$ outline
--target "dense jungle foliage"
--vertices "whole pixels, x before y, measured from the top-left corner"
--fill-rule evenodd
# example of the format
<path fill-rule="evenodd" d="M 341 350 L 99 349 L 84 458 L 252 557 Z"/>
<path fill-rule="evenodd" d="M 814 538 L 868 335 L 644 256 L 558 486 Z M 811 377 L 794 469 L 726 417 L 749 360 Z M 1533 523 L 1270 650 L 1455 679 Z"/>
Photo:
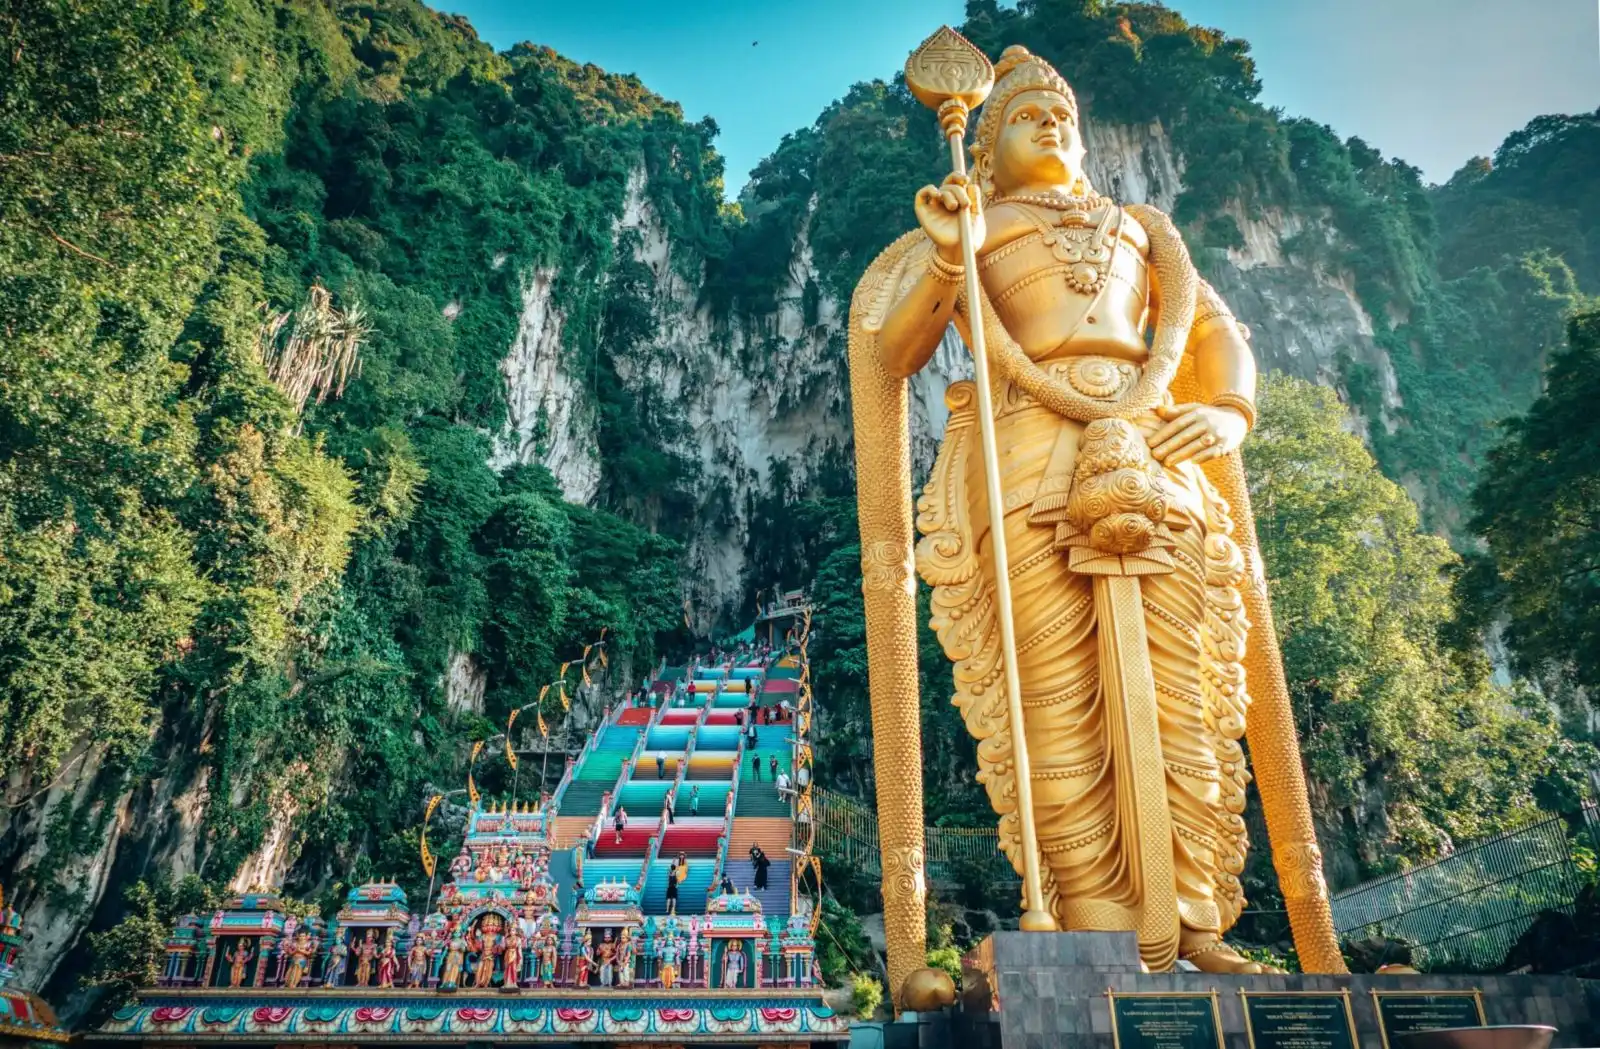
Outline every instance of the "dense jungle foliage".
<path fill-rule="evenodd" d="M 91 905 L 66 859 L 95 851 L 117 794 L 155 776 L 209 795 L 195 866 L 208 880 L 226 882 L 278 813 L 298 814 L 300 889 L 319 892 L 350 877 L 415 875 L 412 825 L 429 783 L 457 783 L 466 743 L 486 733 L 477 713 L 446 710 L 441 680 L 451 653 L 469 653 L 489 684 L 481 713 L 496 725 L 607 627 L 612 661 L 648 662 L 678 628 L 679 516 L 674 528 L 645 527 L 688 478 L 689 463 L 660 450 L 658 409 L 617 383 L 613 361 L 649 332 L 633 297 L 607 295 L 616 259 L 611 227 L 631 175 L 640 168 L 685 252 L 721 236 L 720 160 L 708 149 L 714 126 L 693 125 L 631 78 L 609 76 L 531 47 L 496 56 L 464 24 L 410 3 L 61 3 L 12 10 L 0 125 L 0 319 L 8 336 L 0 378 L 0 749 L 10 760 L 9 807 L 56 781 L 94 781 L 51 815 L 47 856 L 30 864 L 13 891 L 54 893 L 62 907 Z M 516 331 L 525 272 L 556 271 L 570 351 L 594 377 L 611 486 L 595 507 L 569 505 L 541 467 L 490 470 L 490 437 L 504 422 L 504 386 L 497 367 Z M 261 334 L 273 313 L 300 308 L 315 285 L 363 323 L 359 378 L 299 411 L 262 366 Z M 0 865 L 10 868 L 34 833 L 15 818 L 0 837 Z M 624 499 L 639 474 L 652 475 L 652 506 Z"/>
<path fill-rule="evenodd" d="M 662 320 L 652 272 L 613 231 L 631 187 L 642 190 L 672 241 L 671 262 L 723 324 L 761 326 L 804 234 L 820 273 L 806 300 L 845 299 L 864 264 L 909 224 L 909 194 L 941 168 L 932 118 L 898 83 L 859 83 L 764 161 L 738 205 L 724 205 L 714 122 L 693 123 L 641 84 L 524 44 L 497 55 L 462 21 L 406 0 L 40 1 L 0 12 L 0 443 L 0 752 L 7 760 L 0 871 L 22 871 L 12 899 L 46 899 L 103 930 L 124 914 L 122 894 L 179 836 L 198 835 L 185 866 L 214 890 L 282 823 L 293 828 L 289 891 L 326 903 L 352 881 L 384 876 L 417 886 L 415 817 L 432 786 L 458 784 L 468 751 L 606 627 L 618 673 L 686 649 L 679 591 L 702 497 L 681 407 L 654 386 L 647 358 Z M 1343 427 L 1331 392 L 1270 381 L 1249 459 L 1282 637 L 1335 877 L 1352 881 L 1576 800 L 1592 753 L 1594 476 L 1578 443 L 1598 343 L 1591 314 L 1558 354 L 1565 316 L 1600 286 L 1600 114 L 1540 118 L 1437 189 L 1359 141 L 1263 108 L 1248 47 L 1153 4 L 972 0 L 965 31 L 991 53 L 1019 41 L 1060 63 L 1093 121 L 1162 123 L 1186 165 L 1177 215 L 1201 258 L 1239 243 L 1239 220 L 1280 208 L 1314 218 L 1292 249 L 1355 287 L 1392 362 L 1399 407 L 1384 405 L 1383 377 L 1351 358 L 1343 390 L 1368 423 L 1371 453 Z M 818 776 L 871 798 L 868 716 L 850 449 L 833 448 L 803 473 L 780 463 L 749 503 L 748 586 L 807 585 L 817 601 Z M 508 414 L 500 364 L 517 335 L 530 273 L 553 279 L 566 369 L 584 380 L 583 423 L 593 431 L 603 475 L 592 505 L 570 505 L 543 468 L 488 466 Z M 937 645 L 923 632 L 924 733 L 930 822 L 991 823 Z M 359 349 L 359 373 L 302 399 L 272 366 L 274 321 L 305 316 L 339 327 Z M 202 886 L 151 883 L 104 943 L 108 984 L 137 982 L 141 944 Z M 1533 684 L 1496 685 L 1476 643 L 1503 609 L 1506 644 Z M 445 676 L 463 654 L 487 685 L 481 708 L 448 704 Z M 144 835 L 109 858 L 109 892 L 82 872 L 122 818 Z M 1473 483 L 1471 528 L 1487 538 L 1464 572 L 1436 529 L 1469 543 L 1463 510 Z M 1494 423 L 1534 401 L 1549 357 L 1549 392 L 1502 437 Z M 1274 890 L 1258 847 L 1249 888 L 1267 906 Z M 866 965 L 854 935 L 830 964 L 841 974 Z M 184 798 L 199 828 L 171 824 Z M 1458 615 L 1450 576 L 1474 611 Z"/>

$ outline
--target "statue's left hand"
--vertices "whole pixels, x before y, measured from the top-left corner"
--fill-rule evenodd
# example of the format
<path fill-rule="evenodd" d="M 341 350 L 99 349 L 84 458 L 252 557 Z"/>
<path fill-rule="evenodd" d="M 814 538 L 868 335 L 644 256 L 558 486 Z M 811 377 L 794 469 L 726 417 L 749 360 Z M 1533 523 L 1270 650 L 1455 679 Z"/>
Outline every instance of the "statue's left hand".
<path fill-rule="evenodd" d="M 1234 409 L 1197 403 L 1187 403 L 1171 406 L 1158 406 L 1154 411 L 1165 424 L 1147 436 L 1147 442 L 1155 458 L 1165 466 L 1172 467 L 1186 461 L 1201 463 L 1238 449 L 1248 431 L 1248 423 L 1242 414 Z"/>

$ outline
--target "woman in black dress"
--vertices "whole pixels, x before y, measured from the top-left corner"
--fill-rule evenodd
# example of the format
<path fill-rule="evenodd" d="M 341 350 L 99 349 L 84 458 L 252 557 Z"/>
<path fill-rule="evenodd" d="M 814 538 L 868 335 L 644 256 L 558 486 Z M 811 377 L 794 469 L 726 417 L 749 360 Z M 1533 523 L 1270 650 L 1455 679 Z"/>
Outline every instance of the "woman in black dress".
<path fill-rule="evenodd" d="M 679 884 L 687 876 L 688 870 L 686 853 L 680 852 L 673 866 L 669 871 L 668 884 L 666 890 L 666 899 L 667 911 L 669 915 L 675 915 L 678 901 Z"/>
<path fill-rule="evenodd" d="M 754 888 L 759 891 L 767 888 L 768 869 L 772 863 L 758 844 L 751 847 L 750 854 L 754 872 Z"/>

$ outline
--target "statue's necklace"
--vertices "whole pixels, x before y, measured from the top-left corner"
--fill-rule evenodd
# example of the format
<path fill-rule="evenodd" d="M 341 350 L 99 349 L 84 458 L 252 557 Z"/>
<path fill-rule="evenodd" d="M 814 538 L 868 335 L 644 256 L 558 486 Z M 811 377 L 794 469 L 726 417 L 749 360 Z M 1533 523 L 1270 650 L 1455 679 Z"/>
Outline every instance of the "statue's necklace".
<path fill-rule="evenodd" d="M 1091 193 L 1079 196 L 1051 192 L 1047 193 L 1025 193 L 999 196 L 988 203 L 992 205 L 1007 203 L 1024 204 L 1064 212 L 1074 212 L 1086 215 L 1098 209 L 1107 203 L 1106 198 L 1096 193 Z"/>
<path fill-rule="evenodd" d="M 1007 203 L 1027 205 L 1024 210 L 1039 231 L 1042 243 L 1050 249 L 1055 258 L 1066 265 L 1065 280 L 1069 287 L 1078 294 L 1095 295 L 1105 287 L 1116 254 L 1123 211 L 1100 196 L 1070 197 L 1058 194 L 1022 194 L 997 198 L 992 204 Z M 1055 210 L 1054 227 L 1039 220 L 1032 208 Z M 1104 207 L 1099 222 L 1092 227 L 1086 225 L 1089 216 L 1095 209 Z"/>

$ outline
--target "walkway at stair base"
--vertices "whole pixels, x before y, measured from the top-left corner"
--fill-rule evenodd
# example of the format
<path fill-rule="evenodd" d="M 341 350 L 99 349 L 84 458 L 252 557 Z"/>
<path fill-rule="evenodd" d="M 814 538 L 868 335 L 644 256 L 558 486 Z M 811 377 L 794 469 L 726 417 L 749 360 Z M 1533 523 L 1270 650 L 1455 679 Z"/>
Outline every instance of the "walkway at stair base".
<path fill-rule="evenodd" d="M 637 890 L 640 860 L 595 858 L 584 861 L 585 892 L 569 912 L 572 852 L 551 850 L 543 812 L 491 804 L 469 812 L 468 833 L 432 913 L 417 921 L 400 886 L 379 883 L 359 886 L 330 928 L 313 919 L 298 928 L 276 896 L 262 893 L 234 897 L 216 916 L 182 918 L 170 941 L 162 986 L 145 990 L 88 1039 L 161 1046 L 251 1040 L 279 1044 L 460 1044 L 465 1041 L 681 1043 L 842 1042 L 848 1038 L 848 1023 L 825 1007 L 814 981 L 815 966 L 809 914 L 767 913 L 756 896 L 706 897 L 713 859 L 692 860 L 680 917 L 641 913 L 662 862 L 652 865 L 645 893 Z M 597 965 L 578 983 L 585 930 L 593 948 L 611 931 L 616 943 L 625 927 L 637 948 L 632 987 L 600 989 Z M 399 963 L 392 989 L 370 985 L 352 986 L 360 959 L 347 954 L 336 960 L 335 944 L 360 947 L 369 928 L 392 938 Z M 535 986 L 537 949 L 526 947 L 515 988 L 505 988 L 504 933 L 510 931 L 555 944 L 558 960 L 553 986 Z M 463 950 L 455 990 L 443 977 L 447 954 L 463 949 L 467 933 L 490 944 L 493 974 L 484 988 L 471 985 L 480 956 L 477 949 Z M 719 987 L 722 960 L 731 942 L 758 964 L 746 964 L 748 989 Z M 255 937 L 237 988 L 226 958 L 241 934 Z M 289 960 L 304 948 L 312 961 L 299 988 L 284 987 Z M 661 963 L 673 959 L 680 977 L 674 988 L 661 987 Z M 712 832 L 723 821 L 710 818 L 688 822 L 679 833 Z M 415 975 L 408 965 L 414 944 L 423 964 Z"/>
<path fill-rule="evenodd" d="M 18 1046 L 39 1042 L 66 1043 L 71 1035 L 60 1026 L 53 1009 L 37 995 L 13 984 L 17 964 L 26 945 L 22 915 L 8 905 L 0 904 L 0 1045 L 16 1038 Z"/>

